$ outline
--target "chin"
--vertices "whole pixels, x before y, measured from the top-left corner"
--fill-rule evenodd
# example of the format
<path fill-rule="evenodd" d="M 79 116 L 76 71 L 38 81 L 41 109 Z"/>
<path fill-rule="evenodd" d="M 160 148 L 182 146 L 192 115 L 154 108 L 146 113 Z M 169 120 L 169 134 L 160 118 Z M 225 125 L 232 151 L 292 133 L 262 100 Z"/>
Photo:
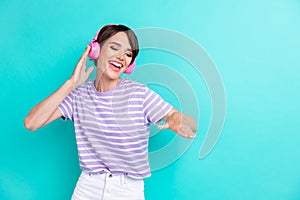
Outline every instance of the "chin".
<path fill-rule="evenodd" d="M 106 74 L 108 78 L 112 80 L 119 79 L 121 74 L 121 73 L 112 72 L 110 71 L 106 71 L 105 76 Z"/>

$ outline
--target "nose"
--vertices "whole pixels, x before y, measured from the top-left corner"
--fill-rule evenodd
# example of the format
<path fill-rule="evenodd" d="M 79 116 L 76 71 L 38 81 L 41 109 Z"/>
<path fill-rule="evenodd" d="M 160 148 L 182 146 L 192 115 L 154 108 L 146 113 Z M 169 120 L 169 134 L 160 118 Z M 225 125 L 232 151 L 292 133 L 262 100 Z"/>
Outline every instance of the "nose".
<path fill-rule="evenodd" d="M 116 58 L 120 60 L 121 61 L 122 61 L 124 60 L 124 56 L 125 52 L 117 54 Z"/>

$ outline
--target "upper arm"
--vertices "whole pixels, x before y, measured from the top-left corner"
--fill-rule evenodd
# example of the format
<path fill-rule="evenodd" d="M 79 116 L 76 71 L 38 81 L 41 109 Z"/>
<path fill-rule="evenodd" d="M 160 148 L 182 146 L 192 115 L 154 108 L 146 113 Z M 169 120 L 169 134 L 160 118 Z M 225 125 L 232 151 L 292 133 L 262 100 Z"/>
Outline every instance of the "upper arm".
<path fill-rule="evenodd" d="M 143 110 L 146 124 L 147 123 L 151 123 L 156 124 L 166 116 L 166 113 L 170 112 L 171 109 L 172 111 L 172 105 L 171 105 L 167 102 L 160 96 L 157 93 L 146 87 L 145 90 L 143 104 Z"/>

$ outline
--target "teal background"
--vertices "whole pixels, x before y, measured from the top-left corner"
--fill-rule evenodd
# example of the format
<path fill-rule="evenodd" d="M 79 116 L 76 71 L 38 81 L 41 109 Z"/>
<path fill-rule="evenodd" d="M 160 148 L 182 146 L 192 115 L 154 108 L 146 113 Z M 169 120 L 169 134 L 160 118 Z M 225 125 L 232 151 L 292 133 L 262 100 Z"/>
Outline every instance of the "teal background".
<path fill-rule="evenodd" d="M 212 152 L 205 159 L 199 160 L 198 154 L 210 121 L 210 100 L 204 83 L 200 80 L 188 79 L 190 71 L 184 74 L 199 98 L 200 115 L 198 137 L 183 156 L 171 165 L 161 170 L 153 172 L 152 176 L 145 180 L 145 194 L 147 200 L 168 199 L 186 200 L 191 199 L 252 199 L 276 199 L 293 200 L 300 199 L 300 139 L 299 106 L 300 40 L 300 0 L 272 0 L 184 1 L 101 1 L 56 0 L 52 1 L 18 0 L 1 0 L 0 5 L 0 96 L 1 100 L 0 181 L 0 199 L 69 199 L 77 180 L 80 170 L 78 166 L 77 155 L 72 123 L 59 120 L 33 133 L 24 129 L 23 119 L 32 107 L 55 90 L 70 76 L 75 65 L 85 47 L 100 26 L 109 23 L 126 24 L 132 28 L 157 27 L 172 29 L 188 36 L 199 43 L 208 53 L 216 65 L 223 80 L 227 98 L 227 109 L 225 125 L 221 137 Z M 136 59 L 139 64 L 150 62 L 164 62 L 168 56 L 145 51 Z M 175 59 L 167 64 L 182 71 Z M 178 100 L 171 95 L 172 102 L 178 105 Z M 150 148 L 159 147 L 159 139 Z M 162 139 L 168 140 L 169 136 Z"/>

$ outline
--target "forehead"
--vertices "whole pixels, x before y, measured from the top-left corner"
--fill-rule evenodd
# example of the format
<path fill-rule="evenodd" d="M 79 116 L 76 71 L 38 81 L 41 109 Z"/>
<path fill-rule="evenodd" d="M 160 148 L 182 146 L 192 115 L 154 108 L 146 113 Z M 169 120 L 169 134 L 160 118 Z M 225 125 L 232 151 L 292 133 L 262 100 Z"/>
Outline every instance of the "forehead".
<path fill-rule="evenodd" d="M 131 49 L 131 48 L 127 34 L 124 32 L 119 32 L 117 33 L 111 37 L 106 41 L 107 45 L 109 43 L 116 43 L 120 44 L 120 46 L 126 49 Z"/>

